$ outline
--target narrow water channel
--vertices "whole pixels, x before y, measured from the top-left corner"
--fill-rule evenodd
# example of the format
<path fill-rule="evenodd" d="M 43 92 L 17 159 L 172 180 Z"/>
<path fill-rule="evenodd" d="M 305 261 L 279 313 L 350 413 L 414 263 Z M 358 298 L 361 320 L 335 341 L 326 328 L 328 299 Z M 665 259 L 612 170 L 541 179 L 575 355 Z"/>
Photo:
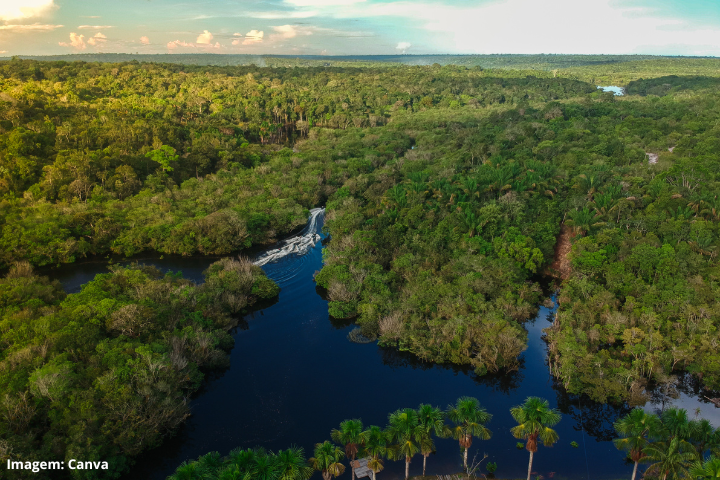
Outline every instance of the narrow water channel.
<path fill-rule="evenodd" d="M 412 356 L 372 344 L 353 344 L 346 339 L 353 324 L 329 318 L 327 304 L 311 279 L 322 263 L 322 246 L 320 242 L 304 256 L 289 256 L 263 266 L 268 276 L 282 287 L 278 301 L 247 316 L 237 331 L 228 369 L 209 375 L 202 390 L 191 401 L 192 415 L 175 436 L 159 448 L 142 456 L 127 479 L 165 479 L 181 462 L 214 450 L 226 455 L 232 448 L 262 446 L 273 451 L 293 445 L 302 446 L 309 458 L 314 444 L 330 438 L 330 431 L 346 418 L 361 418 L 366 425 L 386 425 L 388 412 L 429 402 L 444 408 L 461 396 L 475 396 L 494 416 L 489 426 L 493 433 L 491 441 L 474 441 L 469 455 L 498 463 L 498 478 L 525 478 L 528 456 L 508 431 L 514 424 L 508 408 L 523 402 L 528 395 L 544 397 L 563 411 L 563 418 L 556 428 L 561 440 L 552 448 L 541 447 L 535 457 L 533 470 L 546 479 L 617 479 L 631 476 L 632 468 L 612 444 L 614 418 L 628 411 L 626 407 L 600 404 L 566 394 L 551 378 L 546 362 L 547 351 L 542 332 L 551 322 L 555 309 L 541 307 L 536 317 L 526 322 L 529 343 L 517 372 L 479 377 L 467 369 L 421 362 Z M 455 440 L 437 440 L 437 453 L 428 458 L 428 475 L 456 473 L 462 469 L 461 452 Z M 61 281 L 69 292 L 76 291 L 96 274 L 107 271 L 103 263 L 79 263 L 45 273 Z M 202 282 L 202 271 L 217 258 L 197 257 L 193 258 L 149 258 L 141 261 L 165 270 L 182 271 L 184 276 Z M 691 391 L 684 391 L 676 402 L 691 412 L 701 406 L 703 415 L 718 427 L 720 420 L 713 405 L 699 402 Z M 401 479 L 404 474 L 404 462 L 386 462 L 386 469 L 377 476 L 379 480 Z M 410 468 L 411 475 L 422 474 L 422 456 L 416 456 Z M 350 478 L 349 470 L 340 479 Z M 658 405 L 648 404 L 648 410 Z"/>

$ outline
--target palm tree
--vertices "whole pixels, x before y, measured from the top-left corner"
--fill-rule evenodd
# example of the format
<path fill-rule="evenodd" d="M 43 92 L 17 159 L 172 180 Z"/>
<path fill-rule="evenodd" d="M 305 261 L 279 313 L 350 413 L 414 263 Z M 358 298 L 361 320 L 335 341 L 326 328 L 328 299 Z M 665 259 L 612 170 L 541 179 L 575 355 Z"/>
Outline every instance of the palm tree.
<path fill-rule="evenodd" d="M 168 479 L 171 480 L 201 480 L 205 478 L 205 470 L 197 461 L 184 461 Z"/>
<path fill-rule="evenodd" d="M 211 478 L 215 478 L 218 480 L 252 480 L 252 473 L 241 470 L 238 466 L 233 464 L 228 466 L 219 472 L 217 476 Z"/>
<path fill-rule="evenodd" d="M 710 480 L 715 480 L 720 478 L 720 458 L 712 456 L 703 462 L 697 461 L 691 465 L 689 471 L 690 475 L 693 479 Z"/>
<path fill-rule="evenodd" d="M 648 437 L 653 436 L 661 427 L 659 418 L 653 414 L 649 414 L 640 408 L 636 408 L 622 418 L 615 422 L 614 426 L 616 431 L 620 437 L 613 440 L 616 447 L 620 450 L 627 451 L 629 457 L 634 463 L 634 467 L 632 476 L 632 480 L 635 480 L 638 466 L 639 463 L 645 455 L 642 450 L 649 444 Z"/>
<path fill-rule="evenodd" d="M 692 420 L 689 422 L 690 440 L 695 447 L 699 458 L 701 458 L 706 450 L 714 450 L 717 446 L 718 437 L 715 430 L 707 419 L 701 419 L 699 420 Z"/>
<path fill-rule="evenodd" d="M 388 454 L 388 435 L 379 426 L 372 426 L 363 433 L 362 454 L 370 457 L 367 465 L 373 473 L 373 480 L 376 480 L 376 474 L 384 469 L 384 463 L 382 458 Z"/>
<path fill-rule="evenodd" d="M 409 465 L 413 456 L 419 452 L 420 448 L 419 443 L 422 436 L 422 428 L 419 424 L 419 420 L 417 412 L 411 408 L 405 408 L 390 414 L 389 419 L 388 434 L 391 441 L 395 443 L 393 450 L 392 450 L 398 459 L 404 456 L 406 464 L 405 473 L 405 479 L 409 478 Z"/>
<path fill-rule="evenodd" d="M 259 448 L 255 450 L 257 453 L 254 464 L 251 471 L 253 480 L 278 480 L 279 474 L 275 455 L 271 453 L 267 453 L 264 449 Z"/>
<path fill-rule="evenodd" d="M 691 431 L 691 426 L 687 416 L 687 410 L 673 407 L 662 412 L 661 417 L 662 423 L 668 434 L 665 438 L 677 438 L 680 440 L 686 440 L 690 437 Z"/>
<path fill-rule="evenodd" d="M 361 420 L 356 419 L 342 421 L 339 430 L 334 428 L 331 432 L 331 439 L 337 443 L 344 445 L 345 449 L 345 454 L 351 463 L 351 479 L 354 480 L 354 468 L 352 468 L 352 463 L 355 459 L 362 442 L 363 425 Z"/>
<path fill-rule="evenodd" d="M 537 397 L 528 397 L 523 404 L 510 409 L 511 414 L 518 425 L 512 428 L 511 432 L 515 438 L 526 440 L 526 448 L 530 454 L 527 479 L 530 480 L 532 469 L 533 456 L 537 449 L 539 440 L 546 446 L 550 446 L 558 440 L 559 436 L 551 427 L 557 424 L 561 419 L 561 413 L 556 409 L 551 409 L 547 400 Z"/>
<path fill-rule="evenodd" d="M 477 399 L 472 397 L 462 397 L 457 400 L 456 405 L 449 405 L 446 415 L 451 422 L 455 424 L 450 430 L 452 437 L 459 441 L 460 446 L 463 450 L 464 466 L 467 472 L 467 466 L 468 450 L 472 444 L 472 438 L 475 436 L 483 440 L 491 439 L 492 432 L 484 425 L 491 420 L 492 416 L 482 407 Z"/>
<path fill-rule="evenodd" d="M 280 450 L 276 456 L 276 466 L 278 473 L 278 480 L 307 480 L 313 475 L 313 468 L 307 465 L 304 454 L 304 450 L 299 447 L 293 446 L 285 450 Z"/>
<path fill-rule="evenodd" d="M 340 462 L 345 455 L 340 448 L 327 441 L 315 444 L 314 457 L 309 459 L 310 466 L 315 470 L 320 471 L 324 480 L 329 480 L 342 474 L 345 470 L 345 466 Z"/>
<path fill-rule="evenodd" d="M 219 453 L 220 452 L 211 452 L 199 457 L 197 462 L 202 469 L 207 472 L 217 472 L 223 464 L 223 461 Z"/>
<path fill-rule="evenodd" d="M 437 436 L 441 438 L 447 437 L 451 434 L 450 430 L 445 423 L 443 412 L 438 408 L 425 404 L 420 404 L 418 411 L 419 424 L 422 429 L 422 435 L 420 443 L 421 454 L 423 455 L 423 476 L 425 476 L 426 470 L 426 461 L 429 455 L 435 451 L 435 446 L 432 437 L 433 432 Z"/>
<path fill-rule="evenodd" d="M 255 463 L 256 459 L 257 453 L 254 449 L 250 449 L 244 450 L 245 449 L 236 448 L 230 452 L 229 457 L 231 464 L 237 466 L 240 471 L 251 471 Z"/>
<path fill-rule="evenodd" d="M 648 461 L 654 461 L 648 468 L 646 472 L 654 473 L 658 475 L 661 480 L 673 480 L 682 478 L 688 474 L 687 468 L 692 460 L 696 460 L 696 454 L 694 448 L 676 436 L 667 442 L 655 442 L 644 448 L 644 452 Z"/>

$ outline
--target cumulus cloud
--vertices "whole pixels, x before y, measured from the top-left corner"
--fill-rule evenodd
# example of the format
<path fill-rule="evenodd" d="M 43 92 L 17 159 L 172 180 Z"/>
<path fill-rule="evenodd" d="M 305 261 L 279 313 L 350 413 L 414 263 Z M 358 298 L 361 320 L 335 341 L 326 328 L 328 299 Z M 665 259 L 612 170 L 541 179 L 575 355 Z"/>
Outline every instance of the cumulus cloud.
<path fill-rule="evenodd" d="M 150 44 L 150 41 L 148 37 L 146 36 L 142 36 L 141 38 L 140 36 L 140 41 L 143 45 L 147 45 Z"/>
<path fill-rule="evenodd" d="M 281 26 L 274 26 L 272 27 L 275 33 L 271 37 L 278 38 L 287 39 L 296 37 L 298 34 L 298 28 L 292 25 L 283 25 Z"/>
<path fill-rule="evenodd" d="M 202 44 L 211 45 L 214 37 L 213 36 L 208 30 L 204 30 L 204 32 L 197 37 L 196 42 L 198 44 Z"/>
<path fill-rule="evenodd" d="M 397 44 L 396 49 L 397 50 L 402 51 L 400 52 L 405 53 L 406 50 L 410 48 L 412 44 L 410 42 L 402 41 Z"/>
<path fill-rule="evenodd" d="M 93 37 L 89 38 L 87 43 L 94 46 L 102 44 L 104 42 L 106 42 L 107 38 L 103 33 L 97 32 Z"/>
<path fill-rule="evenodd" d="M 252 30 L 245 35 L 245 39 L 242 41 L 242 45 L 250 45 L 262 42 L 264 37 L 264 31 Z M 236 45 L 235 40 L 232 44 Z"/>
<path fill-rule="evenodd" d="M 114 28 L 113 26 L 105 25 L 81 25 L 76 28 L 81 29 L 97 29 L 95 30 Z"/>
<path fill-rule="evenodd" d="M 312 35 L 316 31 L 326 30 L 311 26 L 285 25 L 279 26 L 272 26 L 274 33 L 268 38 L 272 41 L 276 41 L 290 39 L 299 36 L 307 36 Z"/>
<path fill-rule="evenodd" d="M 76 33 L 72 32 L 69 37 L 70 37 L 70 42 L 59 42 L 60 46 L 70 47 L 74 48 L 78 50 L 82 50 L 86 49 L 86 44 L 84 40 L 84 35 L 77 35 Z"/>
<path fill-rule="evenodd" d="M 178 48 L 179 47 L 193 47 L 197 46 L 192 43 L 190 43 L 178 40 L 176 40 L 167 43 L 167 48 L 170 50 L 174 50 Z"/>
<path fill-rule="evenodd" d="M 6 21 L 17 20 L 22 20 L 44 15 L 56 8 L 53 0 L 0 0 L 0 20 Z"/>
<path fill-rule="evenodd" d="M 35 31 L 50 31 L 59 28 L 63 27 L 63 25 L 59 25 L 39 24 L 31 24 L 17 25 L 13 24 L 7 25 L 0 25 L 0 30 L 12 31 L 12 32 Z"/>

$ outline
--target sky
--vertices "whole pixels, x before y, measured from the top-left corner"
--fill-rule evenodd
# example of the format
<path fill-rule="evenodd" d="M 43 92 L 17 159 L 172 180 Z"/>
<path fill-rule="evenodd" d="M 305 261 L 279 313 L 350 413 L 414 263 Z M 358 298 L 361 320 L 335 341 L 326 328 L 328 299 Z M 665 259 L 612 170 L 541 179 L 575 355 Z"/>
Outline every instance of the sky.
<path fill-rule="evenodd" d="M 109 52 L 138 53 L 205 53 L 315 55 L 337 55 L 549 53 L 562 54 L 642 54 L 720 56 L 720 0 L 205 0 L 0 0 L 0 52 L 3 56 Z"/>

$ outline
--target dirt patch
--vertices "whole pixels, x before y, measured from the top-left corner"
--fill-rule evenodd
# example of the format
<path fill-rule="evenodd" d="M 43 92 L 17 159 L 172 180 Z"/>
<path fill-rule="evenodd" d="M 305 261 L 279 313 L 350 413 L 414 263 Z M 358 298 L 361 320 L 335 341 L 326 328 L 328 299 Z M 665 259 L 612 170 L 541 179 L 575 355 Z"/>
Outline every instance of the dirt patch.
<path fill-rule="evenodd" d="M 549 276 L 563 280 L 567 279 L 569 277 L 572 270 L 570 261 L 568 257 L 572 247 L 571 240 L 576 235 L 570 228 L 563 224 L 555 246 L 554 257 L 553 263 L 547 268 L 545 273 Z"/>

